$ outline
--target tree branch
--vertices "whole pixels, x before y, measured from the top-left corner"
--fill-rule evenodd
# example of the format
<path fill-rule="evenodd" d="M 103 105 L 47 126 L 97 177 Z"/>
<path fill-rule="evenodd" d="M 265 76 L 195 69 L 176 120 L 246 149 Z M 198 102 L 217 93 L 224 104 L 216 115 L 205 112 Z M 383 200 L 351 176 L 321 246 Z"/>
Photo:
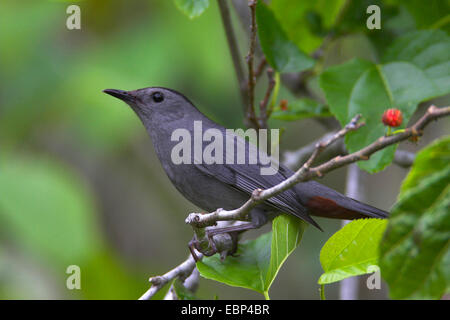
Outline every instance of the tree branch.
<path fill-rule="evenodd" d="M 270 97 L 275 86 L 276 82 L 274 78 L 274 72 L 272 68 L 269 68 L 267 71 L 268 81 L 268 85 L 264 98 L 260 103 L 260 114 L 259 118 L 260 124 L 260 128 L 268 128 L 268 119 L 270 115 L 267 111 L 267 107 L 269 103 Z"/>
<path fill-rule="evenodd" d="M 232 24 L 229 10 L 227 0 L 218 0 L 218 3 L 222 21 L 224 27 L 225 33 L 233 64 L 238 84 L 241 97 L 244 115 L 246 115 L 246 112 L 248 104 L 248 91 L 246 81 L 246 77 L 243 68 L 241 64 L 241 57 L 239 49 L 234 30 Z"/>
<path fill-rule="evenodd" d="M 150 299 L 167 284 L 173 280 L 177 278 L 181 279 L 184 282 L 192 273 L 196 266 L 195 261 L 191 254 L 184 262 L 179 265 L 163 275 L 150 278 L 149 281 L 151 285 L 150 289 L 145 292 L 138 300 L 148 300 Z M 202 253 L 197 253 L 197 255 L 200 259 L 202 257 Z"/>
<path fill-rule="evenodd" d="M 320 141 L 327 140 L 335 134 L 335 132 L 329 132 L 318 139 L 302 147 L 297 150 L 291 151 L 288 150 L 283 153 L 283 159 L 282 163 L 291 169 L 297 167 L 305 162 L 311 156 L 314 151 L 316 146 Z M 325 158 L 328 160 L 335 156 L 340 155 L 346 153 L 345 146 L 342 140 L 340 140 L 330 146 L 321 154 L 321 158 Z"/>
<path fill-rule="evenodd" d="M 260 77 L 264 70 L 267 65 L 267 61 L 265 57 L 262 57 L 257 68 L 255 72 L 255 78 L 258 79 Z"/>
<path fill-rule="evenodd" d="M 296 167 L 302 164 L 310 157 L 314 150 L 317 143 L 320 141 L 327 139 L 332 136 L 335 132 L 331 132 L 324 135 L 317 140 L 312 142 L 301 148 L 297 150 L 291 151 L 285 151 L 283 154 L 283 159 L 282 163 L 291 169 Z M 347 155 L 348 153 L 343 140 L 339 140 L 323 152 L 318 159 L 320 161 L 327 161 L 336 156 L 341 155 Z M 401 167 L 406 168 L 410 167 L 413 163 L 415 158 L 415 153 L 404 150 L 396 150 L 394 158 L 392 162 Z"/>
<path fill-rule="evenodd" d="M 256 118 L 254 106 L 255 94 L 255 90 L 256 80 L 254 68 L 254 58 L 255 52 L 257 31 L 256 18 L 256 6 L 257 0 L 248 0 L 248 5 L 250 9 L 251 14 L 250 37 L 250 44 L 249 51 L 246 57 L 247 64 L 248 70 L 248 79 L 247 83 L 248 93 L 248 103 L 246 117 L 253 127 L 258 128 L 259 126 Z"/>
<path fill-rule="evenodd" d="M 193 293 L 195 293 L 199 285 L 200 275 L 198 270 L 195 266 L 189 277 L 184 281 L 183 286 L 188 290 Z M 164 300 L 178 300 L 179 298 L 176 293 L 174 288 L 174 284 L 172 284 L 170 288 L 166 294 L 164 298 Z"/>

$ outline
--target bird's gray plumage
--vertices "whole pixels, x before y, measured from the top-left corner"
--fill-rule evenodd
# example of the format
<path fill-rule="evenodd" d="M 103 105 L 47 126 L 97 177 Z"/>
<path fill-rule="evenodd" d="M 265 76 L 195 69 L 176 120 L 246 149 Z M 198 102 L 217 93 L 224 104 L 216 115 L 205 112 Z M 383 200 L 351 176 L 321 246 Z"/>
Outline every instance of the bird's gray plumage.
<path fill-rule="evenodd" d="M 212 121 L 204 115 L 183 95 L 173 90 L 159 87 L 153 87 L 132 91 L 127 91 L 108 89 L 105 92 L 121 99 L 128 103 L 139 117 L 149 133 L 157 155 L 167 175 L 179 192 L 200 208 L 209 212 L 218 208 L 233 209 L 240 207 L 246 201 L 255 189 L 267 189 L 283 181 L 294 173 L 280 163 L 278 172 L 273 175 L 261 175 L 260 169 L 263 165 L 259 159 L 257 164 L 235 164 L 227 164 L 226 157 L 230 155 L 225 152 L 222 164 L 215 164 L 195 163 L 194 151 L 191 155 L 191 164 L 174 164 L 171 157 L 172 149 L 179 141 L 172 141 L 171 137 L 174 130 L 182 128 L 194 133 L 194 121 L 201 121 L 203 132 L 210 128 L 216 128 L 222 133 L 224 142 L 226 137 L 230 135 L 225 128 Z M 291 214 L 320 228 L 310 215 L 326 216 L 337 218 L 347 217 L 351 219 L 365 216 L 381 218 L 387 217 L 387 213 L 381 210 L 349 198 L 314 181 L 299 183 L 293 188 L 271 198 L 251 211 L 250 216 L 254 226 L 259 227 L 278 214 L 283 212 Z M 246 154 L 259 152 L 256 147 L 238 135 L 233 135 L 235 148 L 245 148 Z M 156 102 L 154 96 L 156 92 L 163 96 L 163 101 Z M 203 141 L 203 148 L 210 143 Z"/>

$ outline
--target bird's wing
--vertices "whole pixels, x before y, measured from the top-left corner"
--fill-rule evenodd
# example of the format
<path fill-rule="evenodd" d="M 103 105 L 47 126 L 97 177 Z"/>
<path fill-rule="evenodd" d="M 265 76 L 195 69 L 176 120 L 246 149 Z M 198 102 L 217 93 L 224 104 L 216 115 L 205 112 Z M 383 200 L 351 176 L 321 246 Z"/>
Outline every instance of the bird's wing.
<path fill-rule="evenodd" d="M 237 164 L 237 152 L 244 150 L 250 155 L 256 155 L 258 150 L 255 146 L 239 136 L 233 134 L 232 138 L 236 141 L 235 146 L 236 146 L 234 154 L 225 153 L 223 164 L 206 164 L 201 161 L 197 161 L 196 167 L 204 173 L 219 180 L 235 189 L 250 195 L 257 189 L 267 189 L 283 181 L 294 173 L 285 167 L 280 165 L 273 158 L 270 164 L 277 173 L 270 175 L 261 175 L 261 168 L 269 166 L 269 164 L 263 165 L 257 156 L 255 164 L 249 164 L 247 160 L 245 164 Z M 277 210 L 291 214 L 310 223 L 320 229 L 318 225 L 309 215 L 306 208 L 302 205 L 295 191 L 289 189 L 265 201 Z M 226 136 L 230 139 L 230 134 L 226 132 Z"/>

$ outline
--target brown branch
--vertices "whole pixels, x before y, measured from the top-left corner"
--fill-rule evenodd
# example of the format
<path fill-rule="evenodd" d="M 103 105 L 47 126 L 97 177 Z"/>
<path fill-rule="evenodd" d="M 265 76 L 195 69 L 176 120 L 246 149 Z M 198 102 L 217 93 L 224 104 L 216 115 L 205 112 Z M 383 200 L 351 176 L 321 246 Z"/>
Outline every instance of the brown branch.
<path fill-rule="evenodd" d="M 265 57 L 262 57 L 257 68 L 255 72 L 255 77 L 257 81 L 260 76 L 261 76 L 264 70 L 267 65 L 267 61 Z"/>
<path fill-rule="evenodd" d="M 269 103 L 270 97 L 275 86 L 276 82 L 274 78 L 274 72 L 272 68 L 267 69 L 268 82 L 268 86 L 265 95 L 263 99 L 260 103 L 260 117 L 259 115 L 260 128 L 268 128 L 268 124 L 267 122 L 270 115 L 267 110 L 267 107 Z"/>
<path fill-rule="evenodd" d="M 288 167 L 292 169 L 297 167 L 307 161 L 314 151 L 317 145 L 320 141 L 327 140 L 335 134 L 335 132 L 329 132 L 318 139 L 296 150 L 288 150 L 283 153 L 283 158 L 282 163 Z M 331 146 L 327 147 L 317 160 L 322 160 L 326 161 L 338 155 L 342 155 L 347 153 L 345 147 L 344 143 L 341 139 Z"/>
<path fill-rule="evenodd" d="M 148 300 L 150 299 L 167 284 L 173 280 L 178 278 L 184 282 L 192 273 L 196 267 L 196 263 L 191 254 L 185 261 L 176 267 L 169 271 L 163 275 L 150 278 L 149 281 L 151 283 L 151 287 L 138 299 L 140 300 Z M 198 255 L 201 259 L 202 254 L 198 253 Z"/>
<path fill-rule="evenodd" d="M 450 107 L 438 108 L 433 105 L 428 108 L 427 111 L 415 124 L 401 132 L 394 135 L 381 137 L 373 143 L 358 151 L 342 157 L 339 156 L 319 166 L 308 171 L 304 178 L 305 179 L 311 179 L 315 177 L 319 177 L 330 171 L 341 167 L 360 160 L 368 160 L 372 154 L 386 147 L 413 137 L 421 136 L 425 127 L 431 121 L 450 114 Z"/>
<path fill-rule="evenodd" d="M 327 147 L 340 138 L 346 135 L 348 132 L 357 130 L 357 129 L 366 124 L 362 123 L 358 123 L 362 115 L 358 114 L 343 128 L 324 141 L 317 143 L 315 149 L 309 159 L 305 162 L 304 166 L 310 167 L 315 160 L 322 151 Z"/>
<path fill-rule="evenodd" d="M 236 75 L 240 93 L 244 115 L 245 117 L 248 104 L 248 91 L 246 82 L 246 78 L 241 62 L 241 57 L 239 49 L 234 30 L 232 24 L 229 10 L 227 0 L 218 0 L 218 3 L 222 21 L 224 27 L 225 33 L 235 72 Z"/>
<path fill-rule="evenodd" d="M 323 140 L 326 140 L 330 137 L 335 134 L 335 132 L 331 132 L 324 135 L 319 139 L 308 144 L 302 147 L 297 150 L 289 151 L 285 151 L 283 154 L 283 159 L 282 163 L 290 168 L 294 168 L 304 163 L 311 155 L 314 151 L 317 143 Z M 325 150 L 321 154 L 318 158 L 319 161 L 327 161 L 334 157 L 338 156 L 338 155 L 342 156 L 348 154 L 344 141 L 341 139 Z M 401 167 L 406 168 L 410 167 L 413 163 L 415 158 L 415 153 L 404 150 L 396 150 L 394 158 L 393 163 Z"/>
<path fill-rule="evenodd" d="M 249 51 L 246 57 L 248 72 L 247 88 L 248 94 L 248 101 L 246 117 L 249 125 L 257 129 L 259 125 L 256 118 L 254 106 L 255 94 L 255 90 L 256 80 L 254 68 L 254 61 L 256 42 L 257 31 L 256 18 L 256 8 L 257 0 L 249 0 L 248 3 L 251 13 L 250 38 L 250 44 Z"/>

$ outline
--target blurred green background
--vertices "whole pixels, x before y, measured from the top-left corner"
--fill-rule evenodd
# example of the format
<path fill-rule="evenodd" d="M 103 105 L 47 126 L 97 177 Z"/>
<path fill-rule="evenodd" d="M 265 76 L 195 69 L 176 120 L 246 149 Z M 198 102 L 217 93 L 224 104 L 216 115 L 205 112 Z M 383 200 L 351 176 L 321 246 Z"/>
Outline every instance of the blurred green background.
<path fill-rule="evenodd" d="M 155 155 L 151 142 L 139 120 L 125 104 L 102 93 L 106 87 L 129 90 L 151 86 L 165 86 L 183 92 L 207 115 L 229 128 L 242 127 L 242 117 L 238 90 L 216 2 L 199 18 L 191 20 L 177 10 L 172 0 L 98 0 L 76 2 L 81 8 L 81 30 L 66 29 L 67 2 L 2 0 L 0 6 L 0 299 L 136 299 L 148 289 L 148 276 L 164 273 L 185 259 L 188 254 L 187 244 L 192 236 L 192 229 L 183 222 L 187 214 L 197 209 L 183 198 L 168 181 Z M 319 261 L 320 248 L 339 227 L 340 222 L 318 219 L 325 233 L 308 227 L 302 244 L 287 261 L 271 289 L 271 298 L 278 299 L 319 299 L 317 280 L 322 272 Z M 393 166 L 371 177 L 367 187 L 368 203 L 387 210 L 394 202 L 401 182 L 407 170 Z M 324 129 L 311 119 L 298 123 L 271 123 L 272 127 L 287 127 L 282 142 L 282 150 L 298 148 L 325 133 Z M 202 278 L 197 296 L 206 299 L 261 299 L 261 295 L 245 289 L 229 287 Z M 370 45 L 359 37 L 342 40 L 337 49 L 328 54 L 329 63 L 339 61 L 356 52 L 370 56 Z M 66 267 L 77 264 L 81 269 L 81 290 L 68 290 Z M 345 193 L 345 168 L 328 175 L 322 182 Z M 417 150 L 444 132 L 445 125 L 431 127 L 419 145 L 405 145 L 411 150 Z M 386 298 L 385 290 L 370 291 L 361 286 L 361 298 Z M 244 57 L 247 49 L 247 40 L 239 22 L 235 21 Z M 337 298 L 337 284 L 327 287 L 327 298 Z M 282 89 L 280 97 L 289 99 L 290 94 Z M 267 228 L 247 234 L 252 238 Z"/>

